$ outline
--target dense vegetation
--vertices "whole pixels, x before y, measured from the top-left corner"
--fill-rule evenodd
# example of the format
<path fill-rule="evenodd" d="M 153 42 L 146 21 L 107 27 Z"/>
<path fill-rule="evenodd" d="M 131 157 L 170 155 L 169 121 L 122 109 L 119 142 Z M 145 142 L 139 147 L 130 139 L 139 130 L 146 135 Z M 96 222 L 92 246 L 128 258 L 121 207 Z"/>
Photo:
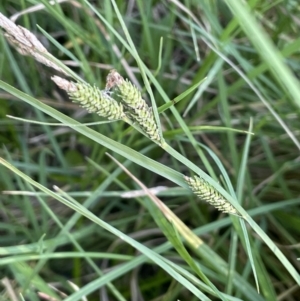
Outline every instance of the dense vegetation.
<path fill-rule="evenodd" d="M 245 300 L 249 301 L 300 300 L 299 254 L 300 220 L 300 84 L 300 5 L 298 1 L 184 0 L 139 0 L 67 1 L 54 5 L 45 0 L 5 0 L 0 3 L 1 13 L 34 34 L 47 50 L 56 69 L 37 61 L 35 45 L 25 49 L 1 22 L 2 31 L 0 46 L 0 109 L 1 117 L 0 182 L 2 194 L 0 200 L 0 300 L 90 300 Z M 55 75 L 67 80 L 63 90 Z M 112 79 L 106 77 L 113 68 L 118 74 Z"/>

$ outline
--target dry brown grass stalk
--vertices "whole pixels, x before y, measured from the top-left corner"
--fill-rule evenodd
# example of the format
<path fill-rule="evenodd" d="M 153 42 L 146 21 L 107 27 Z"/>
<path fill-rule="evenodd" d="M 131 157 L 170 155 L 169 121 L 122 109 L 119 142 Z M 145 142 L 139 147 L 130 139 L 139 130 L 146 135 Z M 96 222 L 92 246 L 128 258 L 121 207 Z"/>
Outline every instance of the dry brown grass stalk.
<path fill-rule="evenodd" d="M 4 34 L 10 44 L 14 46 L 17 51 L 21 54 L 31 56 L 36 60 L 41 63 L 65 74 L 68 74 L 64 70 L 55 63 L 46 57 L 45 55 L 51 56 L 51 55 L 38 39 L 37 39 L 35 35 L 25 28 L 21 26 L 19 26 L 14 23 L 9 19 L 0 13 L 0 26 L 6 31 Z"/>

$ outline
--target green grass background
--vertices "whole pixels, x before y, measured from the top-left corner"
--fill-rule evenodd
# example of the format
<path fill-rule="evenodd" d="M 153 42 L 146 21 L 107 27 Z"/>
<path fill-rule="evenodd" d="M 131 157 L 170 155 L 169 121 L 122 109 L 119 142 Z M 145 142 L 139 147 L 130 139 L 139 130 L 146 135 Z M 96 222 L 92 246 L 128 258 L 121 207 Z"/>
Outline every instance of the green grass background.
<path fill-rule="evenodd" d="M 122 121 L 107 122 L 95 114 L 89 114 L 71 101 L 49 78 L 57 72 L 19 53 L 8 44 L 2 34 L 0 42 L 0 112 L 1 116 L 0 183 L 2 193 L 0 199 L 0 300 L 44 300 L 51 297 L 55 300 L 164 300 L 299 300 L 300 185 L 300 88 L 298 79 L 300 74 L 300 6 L 298 1 L 244 1 L 238 0 L 214 1 L 151 1 L 77 1 L 51 5 L 46 1 L 23 0 L 19 1 L 5 0 L 0 2 L 0 12 L 8 17 L 17 16 L 16 23 L 33 32 L 53 56 L 60 60 L 87 82 L 104 89 L 107 73 L 113 68 L 140 88 L 145 98 L 153 107 L 168 146 L 162 148 Z M 243 219 L 222 214 L 193 195 L 184 181 L 183 175 L 202 175 L 242 213 Z M 167 213 L 157 208 L 148 196 L 125 198 L 124 193 L 142 188 L 114 162 L 106 153 L 117 159 L 148 188 L 165 186 L 156 196 L 174 212 L 171 223 L 166 218 Z"/>

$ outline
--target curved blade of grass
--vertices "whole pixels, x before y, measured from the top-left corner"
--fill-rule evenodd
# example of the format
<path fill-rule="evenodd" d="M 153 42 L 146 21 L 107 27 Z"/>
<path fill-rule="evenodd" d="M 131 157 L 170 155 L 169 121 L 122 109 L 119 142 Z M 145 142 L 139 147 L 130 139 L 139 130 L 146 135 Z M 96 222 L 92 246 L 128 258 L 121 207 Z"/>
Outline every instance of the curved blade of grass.
<path fill-rule="evenodd" d="M 189 126 L 189 128 L 191 132 L 196 134 L 206 132 L 233 132 L 237 133 L 254 135 L 254 133 L 251 133 L 247 131 L 228 127 L 218 126 L 204 126 L 200 125 L 202 126 Z M 164 136 L 169 137 L 175 135 L 180 135 L 184 133 L 182 129 L 178 128 L 177 129 L 165 131 Z M 190 141 L 186 140 L 184 140 L 188 143 Z"/>
<path fill-rule="evenodd" d="M 51 123 L 37 121 L 30 119 L 26 119 L 9 115 L 6 115 L 6 117 L 23 122 L 27 123 L 44 125 L 55 126 L 65 126 L 69 127 L 70 126 L 69 124 L 55 123 Z M 73 126 L 87 126 L 105 124 L 110 123 L 115 121 L 108 120 L 104 120 L 106 121 L 91 122 L 89 123 L 83 123 L 79 125 L 77 124 L 73 124 Z"/>
<path fill-rule="evenodd" d="M 238 176 L 237 189 L 237 196 L 239 200 L 242 200 L 243 189 L 245 181 L 245 176 L 247 168 L 247 159 L 249 154 L 251 138 L 251 135 L 247 135 L 247 136 L 244 149 Z M 246 248 L 252 269 L 258 292 L 259 292 L 259 288 L 258 279 L 255 266 L 251 248 L 247 230 L 244 221 L 241 220 L 240 223 L 243 233 L 244 238 L 246 243 Z M 249 130 L 247 131 L 252 132 L 253 128 L 253 124 L 252 119 L 250 119 Z"/>
<path fill-rule="evenodd" d="M 31 268 L 28 264 L 20 262 L 16 262 L 18 263 L 11 264 L 10 268 L 11 268 L 13 272 L 20 283 L 26 282 L 27 280 L 31 278 L 32 280 L 31 282 L 34 288 L 46 294 L 47 294 L 55 300 L 62 300 L 55 292 L 53 289 L 49 288 L 49 285 L 44 281 L 42 277 L 35 273 L 34 269 Z M 32 294 L 29 292 L 33 290 L 34 289 L 30 287 L 26 293 L 27 295 L 27 293 Z"/>
<path fill-rule="evenodd" d="M 80 60 L 78 60 L 76 56 L 70 51 L 64 47 L 59 43 L 49 34 L 42 28 L 38 25 L 36 25 L 39 30 L 43 33 L 52 44 L 68 57 L 74 62 L 76 62 L 80 67 L 81 63 Z"/>
<path fill-rule="evenodd" d="M 203 83 L 207 78 L 205 78 L 203 79 L 190 87 L 190 88 L 187 89 L 182 93 L 172 100 L 163 105 L 158 108 L 158 112 L 161 113 L 163 112 L 173 105 L 175 105 L 183 99 Z"/>
<path fill-rule="evenodd" d="M 127 261 L 132 260 L 133 256 L 112 253 L 90 252 L 86 252 L 82 251 L 84 252 L 60 252 L 40 254 L 33 254 L 25 255 L 13 256 L 2 258 L 0 260 L 0 266 L 5 265 L 11 264 L 12 263 L 28 261 L 44 259 L 52 259 L 75 258 L 82 258 L 87 257 L 91 258 L 106 259 L 104 258 L 123 261 Z"/>
<path fill-rule="evenodd" d="M 249 39 L 257 50 L 261 56 L 263 60 L 268 66 L 273 75 L 277 80 L 280 85 L 289 93 L 292 99 L 297 106 L 300 107 L 300 94 L 299 83 L 293 75 L 291 71 L 284 62 L 283 57 L 279 52 L 272 41 L 269 36 L 265 31 L 263 27 L 259 25 L 254 16 L 250 11 L 250 7 L 248 6 L 247 2 L 243 2 L 239 0 L 224 0 L 228 5 L 232 11 L 234 15 L 238 21 L 241 27 L 247 35 Z"/>
<path fill-rule="evenodd" d="M 204 92 L 215 78 L 216 76 L 220 71 L 224 63 L 222 59 L 220 58 L 218 58 L 213 65 L 209 71 L 207 77 L 207 81 L 201 86 L 199 88 L 188 105 L 186 109 L 183 114 L 184 118 L 202 95 Z"/>

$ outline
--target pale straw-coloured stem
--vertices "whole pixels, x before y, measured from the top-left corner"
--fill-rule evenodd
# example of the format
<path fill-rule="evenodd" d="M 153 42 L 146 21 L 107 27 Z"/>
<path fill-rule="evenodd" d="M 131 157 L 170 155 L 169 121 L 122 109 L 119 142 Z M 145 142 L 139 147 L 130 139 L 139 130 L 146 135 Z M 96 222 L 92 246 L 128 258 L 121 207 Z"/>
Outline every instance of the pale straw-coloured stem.
<path fill-rule="evenodd" d="M 4 35 L 7 39 L 11 45 L 13 45 L 20 54 L 32 56 L 34 59 L 43 64 L 65 74 L 67 73 L 64 70 L 51 60 L 45 57 L 45 55 L 51 56 L 51 55 L 38 39 L 37 39 L 35 35 L 25 28 L 21 26 L 18 26 L 9 19 L 0 13 L 0 25 L 6 32 Z"/>

